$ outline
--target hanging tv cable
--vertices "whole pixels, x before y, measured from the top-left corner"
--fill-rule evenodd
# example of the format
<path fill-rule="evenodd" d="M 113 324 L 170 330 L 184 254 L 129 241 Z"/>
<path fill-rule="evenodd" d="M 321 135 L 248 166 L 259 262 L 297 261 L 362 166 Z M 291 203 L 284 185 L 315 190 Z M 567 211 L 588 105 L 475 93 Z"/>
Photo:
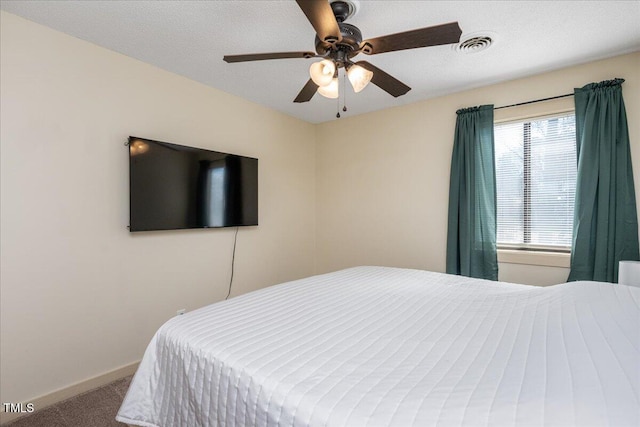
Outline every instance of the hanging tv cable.
<path fill-rule="evenodd" d="M 239 227 L 236 227 L 232 254 L 231 273 L 229 284 L 228 292 L 226 297 L 225 298 L 226 301 L 229 297 L 231 292 L 234 273 L 235 255 L 236 249 L 237 237 L 239 229 Z"/>

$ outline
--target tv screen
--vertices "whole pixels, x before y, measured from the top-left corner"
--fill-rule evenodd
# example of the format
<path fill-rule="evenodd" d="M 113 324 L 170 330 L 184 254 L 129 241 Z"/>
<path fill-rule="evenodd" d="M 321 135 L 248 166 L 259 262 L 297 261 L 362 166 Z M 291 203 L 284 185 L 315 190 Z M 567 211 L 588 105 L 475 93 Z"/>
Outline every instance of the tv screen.
<path fill-rule="evenodd" d="M 135 137 L 129 137 L 130 193 L 130 231 L 144 231 L 245 226 L 258 225 L 258 159 Z"/>

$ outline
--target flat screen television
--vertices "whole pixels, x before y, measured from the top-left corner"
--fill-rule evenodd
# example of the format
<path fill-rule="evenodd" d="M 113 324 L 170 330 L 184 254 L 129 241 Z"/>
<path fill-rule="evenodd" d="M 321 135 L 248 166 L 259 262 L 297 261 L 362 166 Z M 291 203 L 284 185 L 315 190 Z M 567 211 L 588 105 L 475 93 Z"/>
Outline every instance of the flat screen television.
<path fill-rule="evenodd" d="M 130 221 L 129 230 L 133 232 L 142 231 L 251 226 L 258 225 L 258 159 L 130 136 L 129 142 L 130 196 Z"/>

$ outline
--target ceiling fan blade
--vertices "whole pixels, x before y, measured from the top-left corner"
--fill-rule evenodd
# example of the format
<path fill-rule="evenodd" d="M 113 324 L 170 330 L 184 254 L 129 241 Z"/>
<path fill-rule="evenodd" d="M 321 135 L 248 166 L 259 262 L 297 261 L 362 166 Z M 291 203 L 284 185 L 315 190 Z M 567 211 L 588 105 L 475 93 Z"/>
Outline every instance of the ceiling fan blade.
<path fill-rule="evenodd" d="M 339 41 L 342 39 L 340 30 L 338 24 L 331 7 L 328 1 L 324 0 L 296 0 L 299 7 L 300 7 L 315 30 L 319 39 L 328 43 L 334 43 Z"/>
<path fill-rule="evenodd" d="M 407 93 L 411 88 L 400 81 L 370 63 L 366 61 L 359 61 L 354 63 L 374 73 L 371 82 L 379 87 L 394 97 L 398 97 Z"/>
<path fill-rule="evenodd" d="M 266 60 L 277 59 L 300 58 L 309 58 L 319 56 L 312 52 L 279 52 L 277 53 L 266 53 L 252 54 L 230 55 L 225 55 L 222 59 L 228 63 L 243 62 L 251 61 Z"/>
<path fill-rule="evenodd" d="M 450 44 L 459 42 L 462 32 L 457 22 L 451 23 L 419 29 L 378 37 L 372 39 L 364 40 L 361 44 L 362 52 L 370 55 L 393 51 L 433 46 Z"/>
<path fill-rule="evenodd" d="M 315 94 L 319 86 L 314 83 L 310 78 L 294 100 L 295 103 L 301 103 L 310 101 Z"/>

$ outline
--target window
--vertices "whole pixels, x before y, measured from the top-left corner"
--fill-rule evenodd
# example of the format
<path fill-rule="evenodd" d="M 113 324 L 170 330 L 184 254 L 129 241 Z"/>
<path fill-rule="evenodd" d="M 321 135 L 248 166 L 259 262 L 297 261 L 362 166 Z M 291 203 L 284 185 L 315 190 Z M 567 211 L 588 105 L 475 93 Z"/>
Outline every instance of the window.
<path fill-rule="evenodd" d="M 532 249 L 568 251 L 571 246 L 577 168 L 575 130 L 575 113 L 571 113 L 495 124 L 495 147 L 497 202 L 497 243 L 500 248 Z"/>

